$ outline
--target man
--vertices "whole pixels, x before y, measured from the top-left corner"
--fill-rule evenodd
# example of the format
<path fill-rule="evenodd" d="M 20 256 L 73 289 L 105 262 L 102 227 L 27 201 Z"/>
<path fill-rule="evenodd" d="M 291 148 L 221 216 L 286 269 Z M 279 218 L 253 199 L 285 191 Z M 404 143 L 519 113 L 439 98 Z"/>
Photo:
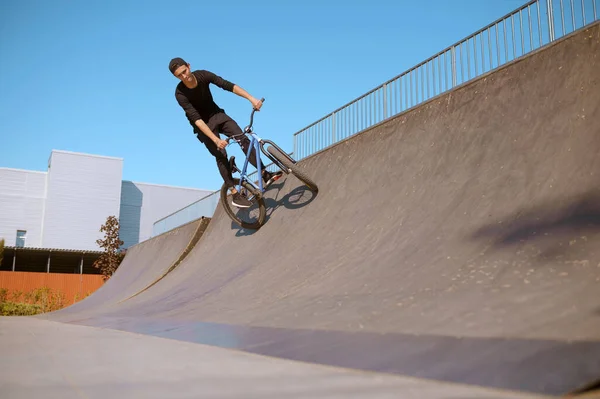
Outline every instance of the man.
<path fill-rule="evenodd" d="M 233 93 L 248 100 L 258 112 L 263 103 L 252 96 L 239 86 L 209 71 L 203 70 L 191 71 L 190 64 L 180 58 L 173 58 L 169 63 L 169 71 L 181 81 L 176 87 L 175 94 L 176 100 L 183 109 L 199 141 L 203 143 L 211 154 L 215 157 L 219 171 L 225 183 L 231 188 L 233 205 L 242 208 L 249 208 L 253 204 L 235 189 L 225 147 L 227 142 L 221 139 L 219 133 L 223 133 L 227 136 L 242 134 L 242 130 L 235 121 L 226 114 L 214 101 L 209 87 L 211 83 L 222 89 Z M 281 170 L 274 174 L 265 170 L 261 158 L 262 177 L 265 187 L 277 180 L 282 174 Z M 246 154 L 250 144 L 248 137 L 244 135 L 236 138 Z M 257 168 L 256 156 L 253 150 L 250 157 L 250 163 Z"/>

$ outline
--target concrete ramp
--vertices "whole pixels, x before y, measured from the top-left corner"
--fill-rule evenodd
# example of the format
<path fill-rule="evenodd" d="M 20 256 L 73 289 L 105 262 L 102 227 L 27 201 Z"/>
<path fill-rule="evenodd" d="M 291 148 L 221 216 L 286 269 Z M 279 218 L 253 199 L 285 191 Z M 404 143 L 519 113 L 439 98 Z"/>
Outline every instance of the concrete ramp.
<path fill-rule="evenodd" d="M 600 378 L 600 24 L 594 25 L 300 162 L 302 168 L 318 182 L 321 192 L 315 198 L 292 176 L 276 184 L 269 192 L 270 218 L 259 232 L 238 230 L 219 206 L 204 236 L 179 266 L 151 288 L 115 306 L 69 316 L 69 308 L 50 319 L 142 333 L 302 361 L 497 389 L 559 396 L 591 385 Z"/>
<path fill-rule="evenodd" d="M 96 314 L 102 310 L 109 308 L 143 291 L 162 279 L 182 261 L 201 237 L 209 223 L 210 219 L 202 218 L 128 248 L 127 253 L 120 266 L 110 279 L 92 295 L 69 307 L 52 313 L 52 318 L 58 321 L 62 320 L 63 316 L 70 320 L 86 314 Z"/>

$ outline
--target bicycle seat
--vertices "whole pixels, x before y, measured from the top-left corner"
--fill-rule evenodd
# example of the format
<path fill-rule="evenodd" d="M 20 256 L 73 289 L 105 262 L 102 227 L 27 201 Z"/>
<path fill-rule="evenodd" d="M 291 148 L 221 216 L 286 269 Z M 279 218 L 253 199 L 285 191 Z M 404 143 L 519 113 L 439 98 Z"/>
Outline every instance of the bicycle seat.
<path fill-rule="evenodd" d="M 240 172 L 235 163 L 235 156 L 232 155 L 229 159 L 230 170 L 233 172 Z"/>

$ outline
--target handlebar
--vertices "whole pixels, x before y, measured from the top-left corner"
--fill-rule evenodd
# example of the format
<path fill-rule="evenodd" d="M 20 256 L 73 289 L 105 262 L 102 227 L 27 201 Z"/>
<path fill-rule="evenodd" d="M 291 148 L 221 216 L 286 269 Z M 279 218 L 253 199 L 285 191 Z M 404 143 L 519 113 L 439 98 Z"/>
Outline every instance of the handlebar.
<path fill-rule="evenodd" d="M 258 110 L 254 109 L 253 110 L 250 117 L 250 124 L 243 130 L 246 132 L 252 131 L 251 130 L 253 123 L 253 119 L 254 113 Z M 260 101 L 264 103 L 265 99 L 266 98 L 262 98 Z"/>
<path fill-rule="evenodd" d="M 228 144 L 232 138 L 233 139 L 237 137 L 245 134 L 251 132 L 253 123 L 253 121 L 254 113 L 257 111 L 254 107 L 253 109 L 250 118 L 250 124 L 245 128 L 244 129 L 242 134 L 237 135 L 233 135 L 225 139 L 225 142 L 226 140 Z M 262 98 L 260 101 L 264 103 L 265 99 L 266 98 Z"/>

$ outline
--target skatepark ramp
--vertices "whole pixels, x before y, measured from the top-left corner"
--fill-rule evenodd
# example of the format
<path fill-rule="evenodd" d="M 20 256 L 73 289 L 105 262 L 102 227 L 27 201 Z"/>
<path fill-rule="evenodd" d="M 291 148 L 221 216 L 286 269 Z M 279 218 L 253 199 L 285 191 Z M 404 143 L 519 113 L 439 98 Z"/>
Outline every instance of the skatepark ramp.
<path fill-rule="evenodd" d="M 86 299 L 76 303 L 67 309 L 71 317 L 82 312 L 95 312 L 104 307 L 117 304 L 143 291 L 163 278 L 183 260 L 202 236 L 211 219 L 203 218 L 198 220 L 185 224 L 173 230 L 132 246 L 128 248 L 126 256 L 114 274 L 99 289 Z"/>
<path fill-rule="evenodd" d="M 544 47 L 304 159 L 298 165 L 319 184 L 320 191 L 315 197 L 293 176 L 276 182 L 268 192 L 269 219 L 259 231 L 242 230 L 229 220 L 220 205 L 202 236 L 176 268 L 164 275 L 167 265 L 185 246 L 181 241 L 163 266 L 139 283 L 123 271 L 113 279 L 129 279 L 127 295 L 100 291 L 75 306 L 37 318 L 152 335 L 294 360 L 463 385 L 539 395 L 564 395 L 592 386 L 600 377 L 600 23 L 595 23 Z M 166 234 L 163 246 L 153 250 L 152 263 L 170 247 L 171 239 Z"/>
<path fill-rule="evenodd" d="M 579 1 L 575 0 L 531 0 L 506 15 L 487 25 L 465 38 L 451 45 L 411 68 L 392 78 L 352 101 L 334 110 L 293 135 L 293 158 L 300 160 L 325 149 L 362 131 L 378 124 L 389 118 L 412 109 L 427 101 L 539 49 L 597 20 L 598 16 L 598 0 Z M 202 216 L 212 216 L 218 202 L 218 191 L 156 222 L 153 230 L 161 233 Z"/>

